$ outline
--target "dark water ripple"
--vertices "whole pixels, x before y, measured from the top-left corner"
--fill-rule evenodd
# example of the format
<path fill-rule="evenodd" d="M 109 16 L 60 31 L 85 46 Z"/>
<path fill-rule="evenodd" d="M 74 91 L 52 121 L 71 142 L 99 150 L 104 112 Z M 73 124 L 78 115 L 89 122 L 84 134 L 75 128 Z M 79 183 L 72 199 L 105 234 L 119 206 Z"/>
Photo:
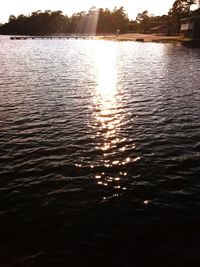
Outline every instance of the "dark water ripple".
<path fill-rule="evenodd" d="M 200 131 L 199 50 L 185 48 L 181 46 L 164 44 L 141 44 L 132 42 L 118 43 L 99 41 L 12 41 L 0 38 L 1 67 L 0 72 L 0 226 L 1 231 L 0 252 L 0 263 L 5 266 L 80 266 L 80 262 L 89 260 L 99 266 L 113 266 L 117 264 L 127 266 L 146 266 L 147 261 L 149 266 L 187 266 L 198 262 L 199 234 L 196 233 L 199 221 L 200 197 Z M 184 252 L 185 257 L 179 257 Z"/>

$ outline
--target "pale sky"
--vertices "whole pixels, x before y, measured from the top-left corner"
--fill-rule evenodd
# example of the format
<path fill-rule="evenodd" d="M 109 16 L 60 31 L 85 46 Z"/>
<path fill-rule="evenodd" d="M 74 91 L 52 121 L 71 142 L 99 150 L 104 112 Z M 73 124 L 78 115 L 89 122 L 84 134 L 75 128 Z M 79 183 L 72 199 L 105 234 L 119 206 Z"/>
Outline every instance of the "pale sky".
<path fill-rule="evenodd" d="M 172 5 L 175 0 L 0 0 L 0 22 L 3 23 L 7 22 L 9 17 L 11 14 L 17 16 L 21 14 L 25 14 L 26 15 L 30 14 L 34 11 L 41 10 L 43 11 L 48 10 L 61 10 L 70 17 L 73 13 L 81 11 L 86 11 L 93 6 L 112 9 L 116 6 L 118 7 L 123 6 L 131 19 L 135 19 L 136 15 L 140 12 L 145 11 L 143 10 L 148 10 L 150 14 L 158 15 L 167 14 L 169 9 Z"/>

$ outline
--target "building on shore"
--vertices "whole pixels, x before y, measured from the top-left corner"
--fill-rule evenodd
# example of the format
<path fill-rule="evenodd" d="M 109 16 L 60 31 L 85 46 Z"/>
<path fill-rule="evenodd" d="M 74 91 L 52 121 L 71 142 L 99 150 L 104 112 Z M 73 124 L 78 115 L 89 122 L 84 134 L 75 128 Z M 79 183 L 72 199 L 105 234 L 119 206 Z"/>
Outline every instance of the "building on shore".
<path fill-rule="evenodd" d="M 158 35 L 167 35 L 168 33 L 168 29 L 166 25 L 164 24 L 160 24 L 162 25 L 159 25 L 155 27 L 150 28 L 150 33 Z"/>
<path fill-rule="evenodd" d="M 191 38 L 193 40 L 199 40 L 200 42 L 200 16 L 195 16 L 191 17 L 185 18 L 181 20 L 181 33 L 183 33 L 185 38 Z"/>

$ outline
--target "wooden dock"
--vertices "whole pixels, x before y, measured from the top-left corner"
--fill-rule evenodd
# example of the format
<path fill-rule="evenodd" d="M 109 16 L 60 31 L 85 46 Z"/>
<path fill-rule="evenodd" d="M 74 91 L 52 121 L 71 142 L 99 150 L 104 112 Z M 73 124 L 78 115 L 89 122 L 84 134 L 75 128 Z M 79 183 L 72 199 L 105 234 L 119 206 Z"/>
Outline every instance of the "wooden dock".
<path fill-rule="evenodd" d="M 86 36 L 82 35 L 84 36 L 76 35 L 63 35 L 59 36 L 12 36 L 11 35 L 10 40 L 32 40 L 41 39 L 39 40 L 43 39 L 46 40 L 59 39 L 63 39 L 61 40 L 66 39 L 93 39 L 93 37 L 91 36 Z"/>

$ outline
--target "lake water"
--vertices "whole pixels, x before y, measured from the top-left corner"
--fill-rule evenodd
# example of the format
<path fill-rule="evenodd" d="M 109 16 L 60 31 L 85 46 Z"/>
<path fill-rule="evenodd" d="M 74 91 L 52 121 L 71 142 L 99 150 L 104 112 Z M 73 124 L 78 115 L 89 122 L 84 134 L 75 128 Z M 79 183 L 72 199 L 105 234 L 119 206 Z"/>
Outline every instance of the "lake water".
<path fill-rule="evenodd" d="M 200 258 L 200 137 L 200 50 L 187 48 L 180 45 L 130 42 L 118 42 L 95 40 L 32 40 L 10 41 L 8 37 L 0 37 L 0 223 L 0 266 L 84 266 L 143 266 L 199 266 Z"/>

